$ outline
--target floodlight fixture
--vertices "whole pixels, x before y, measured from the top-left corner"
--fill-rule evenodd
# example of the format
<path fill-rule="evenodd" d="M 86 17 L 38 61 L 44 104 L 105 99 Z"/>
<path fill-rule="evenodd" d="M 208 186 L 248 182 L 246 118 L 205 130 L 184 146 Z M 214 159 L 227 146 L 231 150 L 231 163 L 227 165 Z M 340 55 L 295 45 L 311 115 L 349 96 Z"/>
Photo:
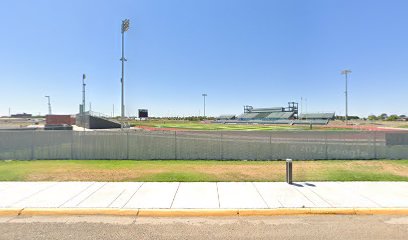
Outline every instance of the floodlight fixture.
<path fill-rule="evenodd" d="M 204 117 L 206 117 L 206 100 L 205 102 L 207 95 L 208 94 L 204 93 L 202 95 L 204 99 Z"/>
<path fill-rule="evenodd" d="M 122 29 L 121 27 L 122 33 L 128 31 L 129 29 L 130 22 L 129 19 L 126 19 L 122 21 Z"/>

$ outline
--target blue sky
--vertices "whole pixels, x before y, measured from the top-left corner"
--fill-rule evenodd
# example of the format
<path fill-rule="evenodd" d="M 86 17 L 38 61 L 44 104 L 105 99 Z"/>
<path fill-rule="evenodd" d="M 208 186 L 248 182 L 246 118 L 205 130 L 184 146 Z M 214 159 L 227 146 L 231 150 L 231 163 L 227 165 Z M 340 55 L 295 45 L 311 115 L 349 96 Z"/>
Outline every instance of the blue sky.
<path fill-rule="evenodd" d="M 121 46 L 120 25 L 122 19 L 129 18 L 132 23 L 126 37 L 126 112 L 134 116 L 139 108 L 148 108 L 152 116 L 185 116 L 202 114 L 202 92 L 207 93 L 207 116 L 228 113 L 240 114 L 243 110 L 243 105 L 252 105 L 256 107 L 286 106 L 288 101 L 300 101 L 301 97 L 307 98 L 307 111 L 312 112 L 334 111 L 338 114 L 344 114 L 344 78 L 339 72 L 343 69 L 351 69 L 349 88 L 349 115 L 361 115 L 386 113 L 408 114 L 408 1 L 333 0 L 159 0 L 99 1 L 72 0 L 68 1 L 37 1 L 4 0 L 0 5 L 0 115 L 7 115 L 10 106 L 12 112 L 47 113 L 47 101 L 44 95 L 51 95 L 53 112 L 59 114 L 76 113 L 81 100 L 81 79 L 84 72 L 87 76 L 87 103 L 92 102 L 92 110 L 111 115 L 113 103 L 118 115 L 120 102 Z"/>

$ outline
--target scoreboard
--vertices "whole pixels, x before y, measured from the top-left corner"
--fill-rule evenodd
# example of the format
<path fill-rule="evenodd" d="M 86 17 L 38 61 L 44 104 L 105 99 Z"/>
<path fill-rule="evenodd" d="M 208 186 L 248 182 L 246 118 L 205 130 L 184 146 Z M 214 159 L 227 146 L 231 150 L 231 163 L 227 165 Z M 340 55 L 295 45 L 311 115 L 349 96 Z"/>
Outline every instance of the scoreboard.
<path fill-rule="evenodd" d="M 138 109 L 138 117 L 141 118 L 148 118 L 148 110 L 146 109 Z"/>

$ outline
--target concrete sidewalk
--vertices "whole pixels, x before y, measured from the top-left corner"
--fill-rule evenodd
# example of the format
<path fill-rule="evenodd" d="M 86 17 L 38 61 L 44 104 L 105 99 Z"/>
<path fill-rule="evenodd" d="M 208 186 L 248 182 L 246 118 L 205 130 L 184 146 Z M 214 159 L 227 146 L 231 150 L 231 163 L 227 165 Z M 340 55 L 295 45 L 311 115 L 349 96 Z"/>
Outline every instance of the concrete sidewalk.
<path fill-rule="evenodd" d="M 408 208 L 408 182 L 320 182 L 298 183 L 291 185 L 280 182 L 184 182 L 51 182 L 0 182 L 0 210 L 32 208 L 91 209 L 101 208 L 116 209 L 269 209 L 292 208 Z"/>

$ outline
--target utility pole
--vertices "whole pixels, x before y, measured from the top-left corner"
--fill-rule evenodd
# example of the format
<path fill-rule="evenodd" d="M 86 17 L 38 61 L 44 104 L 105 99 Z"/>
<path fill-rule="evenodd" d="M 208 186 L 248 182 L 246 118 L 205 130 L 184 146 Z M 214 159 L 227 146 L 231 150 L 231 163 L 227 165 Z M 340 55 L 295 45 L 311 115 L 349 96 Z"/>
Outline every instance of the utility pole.
<path fill-rule="evenodd" d="M 353 71 L 349 70 L 344 70 L 340 73 L 343 75 L 345 75 L 345 122 L 347 126 L 348 123 L 348 74 L 349 74 Z"/>
<path fill-rule="evenodd" d="M 52 111 L 51 107 L 50 96 L 46 96 L 44 97 L 48 98 L 48 114 L 51 115 L 52 115 Z"/>
<path fill-rule="evenodd" d="M 206 100 L 207 94 L 205 93 L 202 94 L 204 101 L 204 119 L 206 116 L 206 108 L 205 110 L 206 106 L 206 103 L 205 98 Z"/>
<path fill-rule="evenodd" d="M 125 59 L 124 52 L 124 34 L 129 28 L 129 19 L 126 19 L 122 21 L 121 29 L 122 37 L 122 56 L 120 60 L 121 60 L 122 64 L 122 68 L 121 87 L 121 117 L 122 119 L 125 117 L 125 113 L 124 96 L 124 62 L 128 60 Z"/>

